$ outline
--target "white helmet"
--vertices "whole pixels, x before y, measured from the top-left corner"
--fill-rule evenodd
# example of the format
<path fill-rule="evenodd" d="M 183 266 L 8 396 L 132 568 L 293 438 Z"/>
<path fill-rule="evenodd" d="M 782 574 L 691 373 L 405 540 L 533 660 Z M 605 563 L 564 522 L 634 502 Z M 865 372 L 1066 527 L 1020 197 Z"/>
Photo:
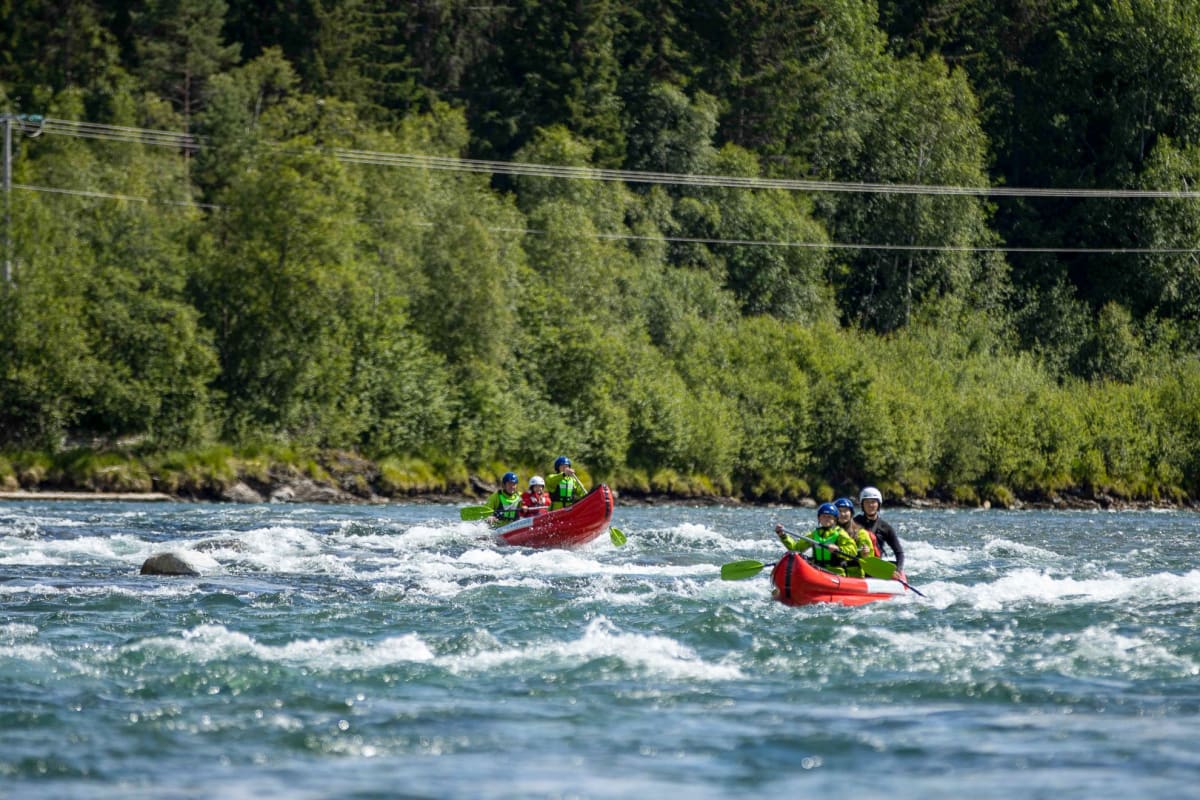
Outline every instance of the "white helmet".
<path fill-rule="evenodd" d="M 539 485 L 545 486 L 545 480 L 540 476 L 535 475 L 529 479 L 529 486 L 531 487 Z"/>
<path fill-rule="evenodd" d="M 878 501 L 882 506 L 882 496 L 879 490 L 871 485 L 863 488 L 860 494 L 859 499 L 860 506 L 865 500 L 873 500 Z"/>

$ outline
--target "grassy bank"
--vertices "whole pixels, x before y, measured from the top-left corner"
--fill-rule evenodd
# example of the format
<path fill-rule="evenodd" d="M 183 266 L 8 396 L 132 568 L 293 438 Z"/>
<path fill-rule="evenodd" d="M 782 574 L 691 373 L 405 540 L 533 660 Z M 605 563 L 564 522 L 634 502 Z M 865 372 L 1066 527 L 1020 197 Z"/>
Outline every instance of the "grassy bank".
<path fill-rule="evenodd" d="M 387 458 L 376 461 L 348 451 L 216 446 L 197 451 L 145 454 L 124 450 L 73 449 L 57 453 L 11 452 L 0 455 L 0 492 L 51 495 L 154 495 L 189 501 L 267 501 L 273 499 L 312 502 L 476 502 L 496 488 L 501 474 L 515 468 L 524 483 L 534 474 L 548 475 L 551 468 L 531 465 L 436 463 L 416 458 Z M 593 474 L 580 464 L 578 471 L 585 484 L 608 483 L 626 503 L 669 501 L 703 503 L 728 502 L 805 505 L 827 501 L 841 495 L 856 495 L 858 487 L 817 482 L 815 486 L 797 476 L 781 476 L 771 483 L 738 484 L 729 478 L 680 473 L 667 469 L 652 472 L 626 469 L 606 475 Z M 1032 507 L 1195 507 L 1194 499 L 1183 496 L 1140 497 L 1079 487 L 1064 487 L 1057 492 L 1021 491 L 993 484 L 964 487 L 932 487 L 915 492 L 897 483 L 880 481 L 890 505 L 1015 508 Z"/>

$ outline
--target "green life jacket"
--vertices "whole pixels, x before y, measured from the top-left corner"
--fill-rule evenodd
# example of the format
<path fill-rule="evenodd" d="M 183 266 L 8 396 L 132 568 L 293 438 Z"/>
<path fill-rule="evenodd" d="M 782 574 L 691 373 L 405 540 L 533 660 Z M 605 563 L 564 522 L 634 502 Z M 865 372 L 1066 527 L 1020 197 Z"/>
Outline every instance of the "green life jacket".
<path fill-rule="evenodd" d="M 515 492 L 510 495 L 506 495 L 503 491 L 497 492 L 497 499 L 499 506 L 496 510 L 494 516 L 497 519 L 506 522 L 513 521 L 517 519 L 521 503 L 521 497 L 520 493 Z"/>
<path fill-rule="evenodd" d="M 555 488 L 554 500 L 561 502 L 563 507 L 569 506 L 576 500 L 575 495 L 576 482 L 570 475 L 562 475 Z"/>
<path fill-rule="evenodd" d="M 812 531 L 810 537 L 822 545 L 836 544 L 842 530 L 835 525 L 828 529 L 817 528 Z M 820 566 L 830 566 L 834 564 L 834 555 L 828 548 L 813 546 L 813 560 Z M 844 559 L 838 558 L 837 563 L 841 563 Z"/>

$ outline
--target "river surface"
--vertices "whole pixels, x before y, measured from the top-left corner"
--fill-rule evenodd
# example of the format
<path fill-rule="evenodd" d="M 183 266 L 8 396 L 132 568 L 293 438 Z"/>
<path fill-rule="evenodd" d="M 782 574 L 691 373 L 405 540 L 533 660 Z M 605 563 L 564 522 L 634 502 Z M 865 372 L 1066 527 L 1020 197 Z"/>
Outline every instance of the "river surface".
<path fill-rule="evenodd" d="M 1195 567 L 1200 518 L 1191 512 L 885 510 L 906 544 L 908 581 L 923 593 L 861 607 L 786 607 L 770 600 L 769 570 L 748 580 L 721 581 L 719 565 L 741 559 L 775 560 L 782 551 L 771 531 L 775 520 L 805 531 L 816 521 L 810 509 L 617 507 L 613 522 L 629 539 L 619 549 L 605 536 L 577 551 L 541 551 L 497 545 L 481 524 L 460 522 L 456 507 L 435 505 L 354 506 L 163 504 L 19 501 L 0 504 L 0 796 L 16 798 L 724 798 L 746 796 L 937 798 L 1129 798 L 1200 797 L 1200 572 Z M 209 569 L 199 578 L 141 576 L 142 561 L 165 550 L 193 550 Z"/>

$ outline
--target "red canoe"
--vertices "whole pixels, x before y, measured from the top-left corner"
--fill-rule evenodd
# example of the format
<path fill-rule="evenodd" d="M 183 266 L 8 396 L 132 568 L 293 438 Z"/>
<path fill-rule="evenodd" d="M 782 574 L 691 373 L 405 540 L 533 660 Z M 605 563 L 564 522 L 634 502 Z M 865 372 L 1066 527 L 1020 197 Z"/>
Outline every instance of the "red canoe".
<path fill-rule="evenodd" d="M 600 484 L 580 500 L 569 507 L 548 512 L 538 516 L 521 519 L 496 529 L 495 533 L 502 542 L 511 545 L 542 548 L 575 548 L 591 542 L 607 529 L 613 514 L 613 498 L 611 490 L 605 484 Z"/>
<path fill-rule="evenodd" d="M 783 556 L 773 569 L 771 577 L 774 588 L 773 597 L 788 605 L 800 605 L 825 602 L 854 606 L 892 598 L 906 592 L 905 586 L 898 581 L 869 578 L 843 577 L 817 568 L 797 553 L 789 552 Z M 903 573 L 896 572 L 897 576 L 903 578 Z"/>

